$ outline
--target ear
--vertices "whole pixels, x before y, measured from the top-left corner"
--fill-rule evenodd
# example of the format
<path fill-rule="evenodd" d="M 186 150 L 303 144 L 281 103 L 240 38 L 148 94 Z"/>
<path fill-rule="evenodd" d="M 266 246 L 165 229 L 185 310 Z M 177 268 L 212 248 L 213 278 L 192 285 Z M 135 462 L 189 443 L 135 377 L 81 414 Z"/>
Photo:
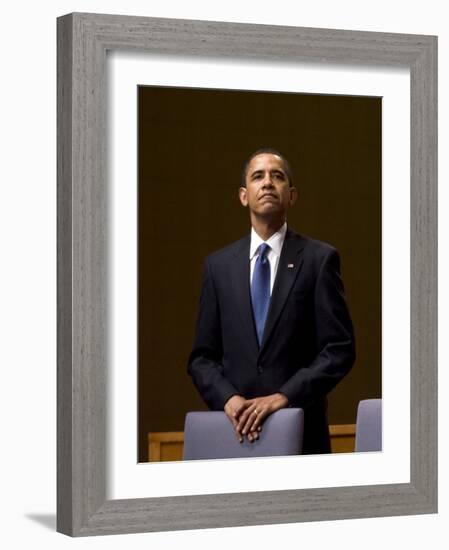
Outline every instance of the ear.
<path fill-rule="evenodd" d="M 295 203 L 297 199 L 299 194 L 297 189 L 294 187 L 290 187 L 290 206 L 291 206 Z"/>
<path fill-rule="evenodd" d="M 241 204 L 245 207 L 249 206 L 248 205 L 247 195 L 247 191 L 246 187 L 240 187 L 239 190 L 239 197 Z"/>

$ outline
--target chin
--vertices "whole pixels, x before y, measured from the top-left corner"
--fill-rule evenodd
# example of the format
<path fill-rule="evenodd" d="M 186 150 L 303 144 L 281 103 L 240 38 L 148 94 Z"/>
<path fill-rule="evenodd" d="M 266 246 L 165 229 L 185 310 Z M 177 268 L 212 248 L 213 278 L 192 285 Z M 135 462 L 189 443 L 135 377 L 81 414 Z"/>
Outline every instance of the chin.
<path fill-rule="evenodd" d="M 266 207 L 259 210 L 258 213 L 261 215 L 278 215 L 282 212 L 279 210 L 280 209 L 273 206 L 274 207 Z"/>

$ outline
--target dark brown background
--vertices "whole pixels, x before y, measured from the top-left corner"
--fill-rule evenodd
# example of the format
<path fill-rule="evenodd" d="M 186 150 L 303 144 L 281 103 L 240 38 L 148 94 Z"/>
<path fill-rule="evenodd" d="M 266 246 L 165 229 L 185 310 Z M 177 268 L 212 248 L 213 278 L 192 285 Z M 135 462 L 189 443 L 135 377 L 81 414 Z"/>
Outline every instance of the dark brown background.
<path fill-rule="evenodd" d="M 359 399 L 381 396 L 381 98 L 157 87 L 138 87 L 139 219 L 139 331 L 139 386 L 138 390 L 139 440 L 139 462 L 147 461 L 147 432 L 152 431 L 182 431 L 186 411 L 206 409 L 186 372 L 187 359 L 191 349 L 199 299 L 202 265 L 206 255 L 244 236 L 250 229 L 248 211 L 240 205 L 237 192 L 243 163 L 253 151 L 263 146 L 278 148 L 290 162 L 300 198 L 288 214 L 288 223 L 294 230 L 333 244 L 341 254 L 343 279 L 356 333 L 357 361 L 352 371 L 329 396 L 329 420 L 331 424 L 354 423 Z"/>

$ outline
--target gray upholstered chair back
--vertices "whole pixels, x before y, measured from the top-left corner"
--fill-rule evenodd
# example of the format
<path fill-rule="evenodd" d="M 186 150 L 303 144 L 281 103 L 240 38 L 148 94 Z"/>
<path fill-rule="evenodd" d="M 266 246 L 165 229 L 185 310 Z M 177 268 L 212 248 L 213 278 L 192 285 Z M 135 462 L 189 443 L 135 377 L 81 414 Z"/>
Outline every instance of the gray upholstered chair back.
<path fill-rule="evenodd" d="M 359 402 L 356 424 L 355 452 L 379 451 L 382 450 L 382 399 L 367 399 Z"/>
<path fill-rule="evenodd" d="M 201 412 L 190 412 L 186 415 L 184 435 L 184 460 L 251 457 L 280 456 L 301 454 L 303 434 L 303 410 L 296 408 L 280 409 L 268 417 L 264 422 L 258 440 L 251 443 L 245 438 L 241 444 L 238 440 L 233 427 L 224 412 L 217 411 Z"/>

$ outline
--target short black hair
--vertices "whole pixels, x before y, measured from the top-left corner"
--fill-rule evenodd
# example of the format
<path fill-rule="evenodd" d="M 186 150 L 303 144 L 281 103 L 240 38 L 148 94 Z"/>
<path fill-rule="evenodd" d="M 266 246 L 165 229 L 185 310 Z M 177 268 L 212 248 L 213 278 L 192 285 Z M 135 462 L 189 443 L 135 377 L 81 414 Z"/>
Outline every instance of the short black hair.
<path fill-rule="evenodd" d="M 283 163 L 284 167 L 289 183 L 290 187 L 294 186 L 293 185 L 293 176 L 291 168 L 289 163 L 285 157 L 277 150 L 271 147 L 262 147 L 257 150 L 251 154 L 245 162 L 243 168 L 241 182 L 241 187 L 246 187 L 246 178 L 249 165 L 252 159 L 257 156 L 261 154 L 271 154 L 280 157 Z"/>

